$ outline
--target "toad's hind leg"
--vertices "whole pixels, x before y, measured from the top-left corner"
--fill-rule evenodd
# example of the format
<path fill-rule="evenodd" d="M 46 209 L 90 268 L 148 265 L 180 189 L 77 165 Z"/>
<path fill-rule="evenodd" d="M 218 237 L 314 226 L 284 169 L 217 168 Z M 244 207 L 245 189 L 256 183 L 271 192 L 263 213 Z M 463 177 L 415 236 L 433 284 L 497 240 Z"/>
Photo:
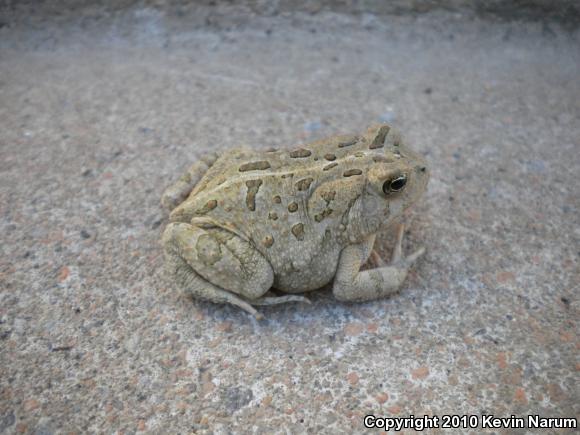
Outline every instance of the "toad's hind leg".
<path fill-rule="evenodd" d="M 178 285 L 196 298 L 217 303 L 228 303 L 238 306 L 258 318 L 262 317 L 251 305 L 269 305 L 286 302 L 302 301 L 306 298 L 284 296 L 279 298 L 263 297 L 273 284 L 273 272 L 270 265 L 260 252 L 255 249 L 250 243 L 227 230 L 220 228 L 203 229 L 187 223 L 170 223 L 163 234 L 163 243 L 165 248 L 167 272 L 177 281 Z"/>
<path fill-rule="evenodd" d="M 191 165 L 183 175 L 175 182 L 165 189 L 161 199 L 162 206 L 170 211 L 174 209 L 186 199 L 195 186 L 201 179 L 211 166 L 214 164 L 218 157 L 218 153 L 210 153 L 200 160 Z"/>
<path fill-rule="evenodd" d="M 217 303 L 228 303 L 237 306 L 260 320 L 264 317 L 247 302 L 229 291 L 219 288 L 199 275 L 179 256 L 175 256 L 167 261 L 166 265 L 168 273 L 172 274 L 178 285 L 193 297 L 197 299 Z"/>

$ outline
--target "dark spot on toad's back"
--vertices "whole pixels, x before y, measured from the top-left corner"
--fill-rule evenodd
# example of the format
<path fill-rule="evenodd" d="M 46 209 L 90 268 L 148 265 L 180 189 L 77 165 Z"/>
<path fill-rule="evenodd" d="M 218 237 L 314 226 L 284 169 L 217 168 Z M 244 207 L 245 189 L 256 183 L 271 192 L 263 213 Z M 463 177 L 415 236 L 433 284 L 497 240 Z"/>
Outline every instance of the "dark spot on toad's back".
<path fill-rule="evenodd" d="M 302 191 L 304 191 L 308 189 L 313 181 L 314 181 L 313 178 L 305 178 L 296 182 L 296 186 L 297 190 Z"/>
<path fill-rule="evenodd" d="M 362 175 L 362 170 L 358 169 L 350 169 L 346 171 L 343 174 L 344 177 L 348 177 L 358 175 Z"/>
<path fill-rule="evenodd" d="M 322 193 L 322 197 L 326 202 L 327 206 L 332 200 L 334 200 L 336 193 L 336 191 L 329 191 Z"/>
<path fill-rule="evenodd" d="M 293 226 L 291 230 L 293 234 L 296 238 L 298 240 L 303 240 L 304 238 L 304 226 L 302 223 L 298 223 Z"/>
<path fill-rule="evenodd" d="M 254 162 L 245 163 L 239 167 L 239 171 L 242 172 L 250 171 L 255 170 L 263 170 L 267 169 L 271 167 L 269 162 L 267 161 L 256 161 Z"/>
<path fill-rule="evenodd" d="M 325 218 L 331 214 L 333 210 L 329 208 L 328 208 L 324 210 L 319 214 L 316 214 L 315 216 L 315 220 L 316 222 L 320 222 Z"/>
<path fill-rule="evenodd" d="M 357 143 L 358 139 L 357 137 L 353 137 L 343 141 L 339 142 L 338 147 L 341 148 L 351 146 Z"/>
<path fill-rule="evenodd" d="M 261 185 L 263 180 L 259 179 L 257 180 L 250 180 L 246 181 L 247 191 L 246 200 L 246 204 L 249 210 L 254 211 L 255 209 L 255 198 Z"/>
<path fill-rule="evenodd" d="M 272 246 L 274 242 L 274 240 L 273 236 L 269 235 L 266 235 L 262 241 L 262 243 L 263 245 L 268 248 Z"/>
<path fill-rule="evenodd" d="M 202 208 L 197 210 L 195 214 L 201 215 L 205 214 L 214 209 L 217 207 L 217 200 L 213 199 L 207 202 Z"/>
<path fill-rule="evenodd" d="M 291 151 L 289 155 L 290 155 L 291 158 L 303 158 L 311 156 L 311 151 L 306 149 L 300 148 L 299 149 Z"/>
<path fill-rule="evenodd" d="M 380 127 L 375 137 L 372 142 L 369 146 L 369 149 L 373 149 L 380 148 L 384 147 L 384 142 L 386 137 L 390 130 L 390 127 L 386 126 L 381 126 L 383 127 Z"/>

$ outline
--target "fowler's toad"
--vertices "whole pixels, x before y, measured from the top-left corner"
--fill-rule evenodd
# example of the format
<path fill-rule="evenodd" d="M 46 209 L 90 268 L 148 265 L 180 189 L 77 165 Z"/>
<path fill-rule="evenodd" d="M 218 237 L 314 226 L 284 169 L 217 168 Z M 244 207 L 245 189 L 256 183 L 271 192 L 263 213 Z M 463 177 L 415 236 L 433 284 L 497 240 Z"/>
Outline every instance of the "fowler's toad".
<path fill-rule="evenodd" d="M 387 265 L 380 260 L 373 249 L 376 233 L 387 227 L 421 196 L 427 185 L 429 173 L 425 160 L 406 146 L 397 132 L 387 125 L 378 125 L 359 136 L 336 136 L 290 150 L 262 151 L 240 148 L 209 157 L 196 163 L 174 184 L 165 191 L 161 203 L 171 211 L 169 224 L 163 235 L 167 269 L 178 285 L 197 298 L 218 303 L 231 303 L 261 318 L 253 306 L 307 300 L 304 296 L 288 295 L 276 297 L 264 296 L 271 287 L 290 294 L 300 293 L 319 288 L 333 280 L 332 292 L 338 300 L 363 301 L 384 297 L 397 291 L 413 262 L 424 252 L 423 248 L 406 257 L 402 256 L 403 225 L 399 226 L 398 236 L 391 263 Z M 371 254 L 380 266 L 371 270 L 359 271 Z"/>

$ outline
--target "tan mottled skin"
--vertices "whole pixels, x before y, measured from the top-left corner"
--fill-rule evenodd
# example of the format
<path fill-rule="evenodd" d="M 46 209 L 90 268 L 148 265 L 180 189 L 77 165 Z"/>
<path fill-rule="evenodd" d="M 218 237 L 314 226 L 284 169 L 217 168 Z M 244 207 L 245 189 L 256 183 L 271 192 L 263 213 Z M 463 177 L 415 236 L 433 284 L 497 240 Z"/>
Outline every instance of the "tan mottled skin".
<path fill-rule="evenodd" d="M 399 134 L 387 125 L 370 127 L 362 136 L 337 136 L 292 149 L 268 152 L 242 148 L 207 158 L 194 164 L 177 182 L 165 191 L 161 203 L 171 211 L 169 224 L 163 235 L 168 271 L 180 287 L 200 299 L 234 304 L 259 317 L 252 305 L 259 305 L 308 300 L 301 296 L 263 297 L 271 287 L 290 294 L 317 289 L 333 280 L 333 293 L 339 300 L 362 301 L 384 297 L 398 290 L 413 262 L 423 253 L 423 248 L 404 259 L 401 253 L 403 226 L 399 227 L 398 238 L 391 264 L 387 265 L 375 256 L 380 268 L 359 272 L 371 253 L 376 234 L 387 227 L 421 196 L 427 185 L 430 173 L 423 158 L 405 146 Z"/>

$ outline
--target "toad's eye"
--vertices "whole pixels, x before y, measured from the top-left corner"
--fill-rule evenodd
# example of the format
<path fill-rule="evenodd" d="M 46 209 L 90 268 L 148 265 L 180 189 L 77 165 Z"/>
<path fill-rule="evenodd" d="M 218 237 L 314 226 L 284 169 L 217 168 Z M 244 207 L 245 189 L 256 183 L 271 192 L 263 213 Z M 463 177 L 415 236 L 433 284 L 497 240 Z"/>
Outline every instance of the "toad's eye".
<path fill-rule="evenodd" d="M 387 194 L 400 191 L 405 187 L 407 180 L 406 175 L 401 175 L 394 178 L 388 180 L 384 182 L 383 187 L 383 193 Z"/>

